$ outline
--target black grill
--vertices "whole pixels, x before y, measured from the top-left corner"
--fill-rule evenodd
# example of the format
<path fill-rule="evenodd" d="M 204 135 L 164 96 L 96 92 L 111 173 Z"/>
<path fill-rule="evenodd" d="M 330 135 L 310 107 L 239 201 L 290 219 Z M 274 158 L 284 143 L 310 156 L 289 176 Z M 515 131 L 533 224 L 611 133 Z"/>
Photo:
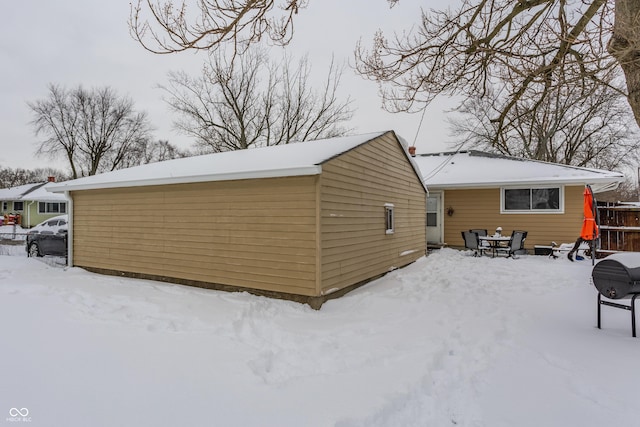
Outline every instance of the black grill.
<path fill-rule="evenodd" d="M 635 318 L 635 300 L 640 294 L 640 253 L 619 253 L 610 256 L 596 264 L 592 271 L 592 279 L 593 283 L 598 290 L 598 328 L 601 328 L 601 306 L 604 305 L 631 311 L 632 335 L 636 337 Z M 627 298 L 632 298 L 629 305 L 602 300 L 601 296 L 609 299 L 616 300 Z"/>
<path fill-rule="evenodd" d="M 640 293 L 640 267 L 630 267 L 624 264 L 622 260 L 610 259 L 617 255 L 613 255 L 609 258 L 603 259 L 593 268 L 592 275 L 592 279 L 594 284 L 600 293 L 604 296 L 611 299 L 620 299 L 626 297 L 631 294 Z"/>

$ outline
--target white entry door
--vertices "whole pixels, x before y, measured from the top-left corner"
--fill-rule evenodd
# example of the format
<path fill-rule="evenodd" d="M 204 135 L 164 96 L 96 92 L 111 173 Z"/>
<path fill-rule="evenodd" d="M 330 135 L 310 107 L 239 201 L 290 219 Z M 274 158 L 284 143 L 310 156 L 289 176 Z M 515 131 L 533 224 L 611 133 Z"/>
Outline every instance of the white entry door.
<path fill-rule="evenodd" d="M 426 229 L 427 243 L 432 244 L 441 244 L 443 237 L 442 208 L 442 194 L 431 192 L 427 198 L 426 216 Z"/>

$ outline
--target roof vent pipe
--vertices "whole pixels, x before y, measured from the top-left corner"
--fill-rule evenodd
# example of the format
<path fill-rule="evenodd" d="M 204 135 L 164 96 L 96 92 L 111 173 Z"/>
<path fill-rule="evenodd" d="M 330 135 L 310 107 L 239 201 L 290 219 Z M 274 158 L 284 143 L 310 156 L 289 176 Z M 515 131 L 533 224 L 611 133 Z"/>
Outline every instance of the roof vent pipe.
<path fill-rule="evenodd" d="M 409 154 L 413 157 L 417 156 L 416 155 L 416 147 L 414 146 L 409 146 L 408 148 Z"/>

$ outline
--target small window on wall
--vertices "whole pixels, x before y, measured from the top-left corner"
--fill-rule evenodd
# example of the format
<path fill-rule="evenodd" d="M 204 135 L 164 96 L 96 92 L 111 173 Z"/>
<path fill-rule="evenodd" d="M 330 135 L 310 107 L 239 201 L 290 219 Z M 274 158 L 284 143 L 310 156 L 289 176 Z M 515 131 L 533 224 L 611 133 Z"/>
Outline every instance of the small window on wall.
<path fill-rule="evenodd" d="M 385 233 L 388 234 L 393 234 L 394 232 L 394 205 L 392 204 L 387 204 L 389 203 L 385 204 L 385 226 L 386 230 Z"/>
<path fill-rule="evenodd" d="M 43 202 L 39 202 L 38 208 L 38 212 L 42 214 L 57 213 L 63 214 L 66 213 L 66 203 L 62 202 L 47 203 Z"/>
<path fill-rule="evenodd" d="M 13 203 L 13 207 L 15 211 L 23 211 L 23 203 L 25 202 L 19 201 L 14 201 Z"/>
<path fill-rule="evenodd" d="M 546 187 L 544 188 L 530 188 L 502 189 L 502 200 L 501 213 L 563 213 L 563 194 L 562 187 Z"/>
<path fill-rule="evenodd" d="M 438 199 L 434 197 L 428 197 L 427 200 L 426 227 L 438 227 Z"/>

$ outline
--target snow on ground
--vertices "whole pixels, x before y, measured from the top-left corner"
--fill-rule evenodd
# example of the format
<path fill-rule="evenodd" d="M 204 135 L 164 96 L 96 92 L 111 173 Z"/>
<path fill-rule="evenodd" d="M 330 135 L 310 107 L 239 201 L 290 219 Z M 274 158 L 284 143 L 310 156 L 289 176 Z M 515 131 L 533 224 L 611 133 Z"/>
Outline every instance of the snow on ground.
<path fill-rule="evenodd" d="M 530 256 L 513 259 L 478 257 L 445 248 L 312 311 L 308 306 L 239 293 L 217 292 L 162 283 L 96 275 L 77 268 L 61 268 L 17 252 L 12 256 L 0 256 L 0 379 L 0 425 L 67 426 L 410 426 L 640 426 L 637 387 L 640 383 L 640 338 L 631 338 L 629 311 L 603 308 L 603 330 L 596 329 L 596 290 L 589 282 L 591 262 Z M 28 409 L 28 417 L 14 416 L 17 409 Z"/>

